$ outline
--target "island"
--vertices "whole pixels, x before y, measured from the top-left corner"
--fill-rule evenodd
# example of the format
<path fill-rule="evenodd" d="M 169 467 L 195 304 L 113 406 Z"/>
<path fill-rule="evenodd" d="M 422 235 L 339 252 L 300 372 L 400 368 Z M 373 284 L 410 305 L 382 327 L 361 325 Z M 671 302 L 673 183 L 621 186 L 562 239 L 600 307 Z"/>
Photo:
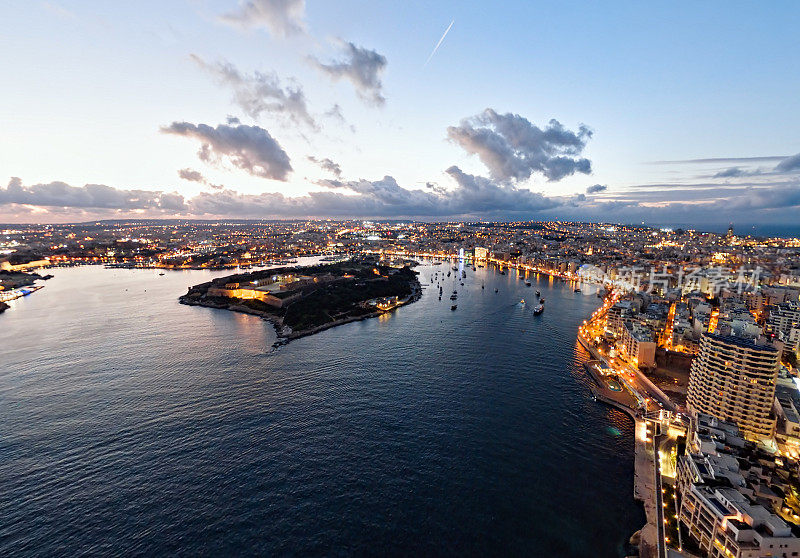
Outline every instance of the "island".
<path fill-rule="evenodd" d="M 279 337 L 279 344 L 339 325 L 376 316 L 417 300 L 421 294 L 421 287 L 411 262 L 385 263 L 374 257 L 363 256 L 343 262 L 310 266 L 275 268 L 231 275 L 190 287 L 187 293 L 179 298 L 179 303 L 242 312 L 259 316 L 273 324 Z"/>

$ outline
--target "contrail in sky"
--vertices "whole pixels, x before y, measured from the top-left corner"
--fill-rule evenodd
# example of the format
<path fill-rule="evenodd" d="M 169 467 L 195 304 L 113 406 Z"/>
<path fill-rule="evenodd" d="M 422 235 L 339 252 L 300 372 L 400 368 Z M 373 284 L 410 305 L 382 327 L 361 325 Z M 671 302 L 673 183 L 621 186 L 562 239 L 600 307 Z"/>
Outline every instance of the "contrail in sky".
<path fill-rule="evenodd" d="M 426 61 L 423 67 L 427 66 L 427 65 L 438 49 L 444 40 L 447 34 L 453 25 L 454 21 L 453 19 L 438 42 Z"/>

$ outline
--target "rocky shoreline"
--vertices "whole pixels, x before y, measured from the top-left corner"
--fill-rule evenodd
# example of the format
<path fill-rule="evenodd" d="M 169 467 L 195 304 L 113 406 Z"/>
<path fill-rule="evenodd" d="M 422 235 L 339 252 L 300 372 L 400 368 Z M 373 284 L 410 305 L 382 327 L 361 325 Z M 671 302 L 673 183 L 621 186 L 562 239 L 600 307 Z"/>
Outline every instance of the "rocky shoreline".
<path fill-rule="evenodd" d="M 179 297 L 179 303 L 191 306 L 200 306 L 209 308 L 227 310 L 256 316 L 270 323 L 275 329 L 278 338 L 272 348 L 287 344 L 292 340 L 312 335 L 337 326 L 373 318 L 419 300 L 422 294 L 422 287 L 415 275 L 410 285 L 411 293 L 403 299 L 395 306 L 388 310 L 377 310 L 362 314 L 348 316 L 308 328 L 295 330 L 285 323 L 284 316 L 275 311 L 261 310 L 245 305 L 241 299 L 222 299 L 191 296 L 193 288 L 185 295 Z"/>

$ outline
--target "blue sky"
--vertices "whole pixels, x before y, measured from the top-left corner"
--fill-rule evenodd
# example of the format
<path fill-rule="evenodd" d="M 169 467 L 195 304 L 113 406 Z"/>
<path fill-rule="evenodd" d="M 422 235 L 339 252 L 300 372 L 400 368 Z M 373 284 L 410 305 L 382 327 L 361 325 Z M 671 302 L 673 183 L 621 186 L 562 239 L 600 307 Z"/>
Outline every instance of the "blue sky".
<path fill-rule="evenodd" d="M 0 222 L 69 221 L 125 217 L 269 217 L 564 218 L 718 226 L 731 221 L 744 224 L 793 224 L 800 205 L 800 161 L 781 159 L 800 153 L 799 73 L 795 69 L 799 43 L 800 5 L 793 3 L 651 3 L 401 2 L 266 0 L 188 0 L 125 2 L 0 1 L 0 70 L 6 78 L 0 92 L 0 181 Z M 428 64 L 424 62 L 451 21 L 453 26 Z M 719 157 L 727 161 L 686 162 Z"/>

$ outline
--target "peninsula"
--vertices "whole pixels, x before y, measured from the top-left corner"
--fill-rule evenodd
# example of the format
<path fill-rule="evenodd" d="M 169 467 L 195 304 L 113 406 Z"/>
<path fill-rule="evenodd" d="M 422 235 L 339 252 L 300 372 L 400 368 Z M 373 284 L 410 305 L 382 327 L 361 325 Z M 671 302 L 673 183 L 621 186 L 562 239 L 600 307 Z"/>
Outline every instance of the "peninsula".
<path fill-rule="evenodd" d="M 365 256 L 338 263 L 301 267 L 278 268 L 231 275 L 191 287 L 179 300 L 183 304 L 231 310 L 260 316 L 273 324 L 282 342 L 308 335 L 342 324 L 377 316 L 419 298 L 422 290 L 416 274 L 407 263 L 387 264 L 374 257 Z"/>

